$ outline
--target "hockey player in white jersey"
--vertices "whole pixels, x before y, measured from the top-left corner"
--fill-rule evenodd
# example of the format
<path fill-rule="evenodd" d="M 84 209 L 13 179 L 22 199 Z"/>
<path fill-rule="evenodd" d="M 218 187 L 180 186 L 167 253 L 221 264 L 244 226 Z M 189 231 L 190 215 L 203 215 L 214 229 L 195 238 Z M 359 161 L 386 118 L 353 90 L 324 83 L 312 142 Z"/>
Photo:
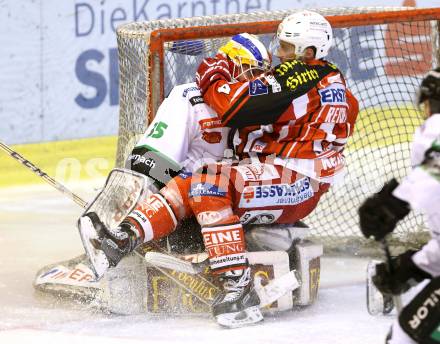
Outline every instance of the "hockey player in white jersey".
<path fill-rule="evenodd" d="M 85 213 L 80 219 L 80 230 L 85 248 L 94 266 L 95 275 L 100 276 L 95 266 L 105 266 L 100 262 L 93 262 L 93 251 L 97 250 L 105 253 L 105 258 L 109 266 L 116 266 L 122 258 L 141 244 L 168 236 L 174 231 L 180 221 L 193 215 L 188 196 L 193 192 L 197 192 L 196 188 L 192 189 L 191 172 L 221 160 L 224 156 L 228 129 L 221 127 L 222 123 L 211 108 L 205 103 L 195 83 L 174 88 L 162 105 L 153 122 L 128 159 L 126 167 L 147 176 L 151 182 L 150 190 L 157 191 L 144 198 L 139 198 L 137 205 L 123 220 L 117 228 L 102 223 L 102 217 L 91 211 Z M 247 34 L 239 34 L 232 38 L 227 52 L 229 67 L 237 80 L 246 80 L 270 68 L 270 56 L 263 44 L 254 36 Z M 262 320 L 258 297 L 251 288 L 250 277 L 245 284 L 229 286 L 230 296 L 237 294 L 242 286 L 252 290 L 254 297 L 248 297 L 231 304 L 237 314 L 246 308 L 252 308 L 250 323 Z M 98 239 L 85 235 L 83 229 L 92 227 L 98 235 Z M 203 219 L 207 221 L 213 220 L 217 213 L 205 214 L 214 218 Z M 211 190 L 213 196 L 219 191 Z M 238 323 L 244 324 L 243 319 L 239 319 Z"/>
<path fill-rule="evenodd" d="M 381 191 L 368 198 L 359 209 L 361 231 L 367 238 L 372 236 L 378 241 L 383 240 L 386 235 L 392 232 L 398 221 L 405 217 L 411 209 L 419 210 L 426 215 L 428 226 L 431 232 L 431 239 L 418 251 L 409 250 L 391 260 L 392 269 L 388 269 L 385 263 L 377 265 L 373 282 L 380 291 L 385 294 L 399 295 L 423 280 L 429 281 L 404 307 L 393 324 L 386 341 L 389 344 L 440 343 L 440 67 L 429 72 L 422 81 L 418 97 L 418 102 L 424 109 L 426 120 L 421 127 L 417 129 L 413 139 L 411 150 L 411 161 L 413 168 L 410 173 L 400 184 L 394 179 L 385 184 Z"/>

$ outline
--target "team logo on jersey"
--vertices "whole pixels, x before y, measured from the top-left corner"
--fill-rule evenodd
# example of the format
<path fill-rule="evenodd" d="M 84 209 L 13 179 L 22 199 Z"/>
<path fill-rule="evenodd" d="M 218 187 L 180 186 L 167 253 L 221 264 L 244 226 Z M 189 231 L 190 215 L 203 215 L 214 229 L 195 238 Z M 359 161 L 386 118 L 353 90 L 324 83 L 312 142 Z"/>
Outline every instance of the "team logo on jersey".
<path fill-rule="evenodd" d="M 257 96 L 261 95 L 268 94 L 268 87 L 259 79 L 252 81 L 249 82 L 249 95 L 252 96 Z"/>
<path fill-rule="evenodd" d="M 195 105 L 204 103 L 204 100 L 202 96 L 195 96 L 191 98 L 190 97 L 189 101 L 191 104 L 191 105 L 195 106 Z"/>
<path fill-rule="evenodd" d="M 327 87 L 323 89 L 319 90 L 319 92 L 321 100 L 321 104 L 323 105 L 327 104 L 336 105 L 346 105 L 346 92 L 345 87 L 341 84 L 332 84 Z"/>
<path fill-rule="evenodd" d="M 259 207 L 293 205 L 301 203 L 313 197 L 314 193 L 311 186 L 309 177 L 305 177 L 291 184 L 262 185 L 256 186 L 249 186 L 244 189 L 239 205 L 242 208 L 250 208 Z"/>
<path fill-rule="evenodd" d="M 190 197 L 211 196 L 215 196 L 222 197 L 226 196 L 226 191 L 222 190 L 217 186 L 209 183 L 199 183 L 195 184 L 191 185 Z"/>

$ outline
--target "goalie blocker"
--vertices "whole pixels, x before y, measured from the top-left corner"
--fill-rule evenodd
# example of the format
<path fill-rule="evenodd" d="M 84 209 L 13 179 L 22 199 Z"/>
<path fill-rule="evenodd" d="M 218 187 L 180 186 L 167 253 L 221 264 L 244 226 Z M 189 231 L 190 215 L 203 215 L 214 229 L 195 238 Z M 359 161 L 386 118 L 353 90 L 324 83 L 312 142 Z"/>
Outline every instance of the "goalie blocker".
<path fill-rule="evenodd" d="M 148 265 L 139 255 L 132 254 L 122 260 L 117 267 L 108 271 L 100 281 L 95 281 L 91 270 L 86 266 L 87 260 L 85 256 L 45 267 L 39 271 L 34 282 L 35 288 L 45 294 L 72 298 L 91 303 L 112 312 L 122 314 L 151 313 L 177 314 L 190 313 L 210 313 L 209 306 L 219 293 L 219 285 L 206 268 L 199 276 L 173 270 L 167 270 L 181 285 L 172 280 L 157 269 Z M 320 257 L 323 251 L 322 245 L 312 243 L 305 238 L 309 230 L 304 224 L 293 225 L 248 226 L 246 234 L 249 250 L 249 260 L 252 276 L 256 285 L 265 285 L 271 280 L 281 277 L 292 270 L 296 270 L 300 286 L 292 292 L 283 296 L 265 310 L 269 311 L 282 311 L 291 309 L 295 306 L 304 306 L 312 304 L 317 299 L 320 271 Z M 152 249 L 147 245 L 142 245 L 145 252 Z M 197 297 L 189 293 L 184 287 L 192 291 Z M 184 231 L 176 231 L 174 235 Z M 202 297 L 207 302 L 201 302 Z"/>

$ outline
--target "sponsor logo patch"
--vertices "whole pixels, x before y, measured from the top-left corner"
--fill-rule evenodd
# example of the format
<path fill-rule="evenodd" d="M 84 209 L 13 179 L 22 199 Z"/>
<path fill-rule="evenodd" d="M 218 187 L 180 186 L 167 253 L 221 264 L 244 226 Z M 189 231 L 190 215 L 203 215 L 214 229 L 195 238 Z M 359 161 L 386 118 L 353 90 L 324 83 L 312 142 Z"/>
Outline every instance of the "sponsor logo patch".
<path fill-rule="evenodd" d="M 242 208 L 248 208 L 272 206 L 295 205 L 303 202 L 313 197 L 314 193 L 311 186 L 309 177 L 305 177 L 291 184 L 264 185 L 254 186 L 247 186 L 244 190 L 239 205 Z"/>
<path fill-rule="evenodd" d="M 181 172 L 177 175 L 181 178 L 185 180 L 186 179 L 192 176 L 192 173 L 191 172 L 187 172 L 183 171 Z"/>
<path fill-rule="evenodd" d="M 203 97 L 201 96 L 195 96 L 191 98 L 190 97 L 189 102 L 190 102 L 192 106 L 196 106 L 195 105 L 204 103 Z"/>
<path fill-rule="evenodd" d="M 219 212 L 215 211 L 206 211 L 198 214 L 197 217 L 198 222 L 203 226 L 204 225 L 209 225 L 214 223 L 219 222 L 222 217 L 222 216 Z"/>
<path fill-rule="evenodd" d="M 69 285 L 88 286 L 92 283 L 94 283 L 93 272 L 86 266 L 80 263 L 72 269 L 66 267 L 61 265 L 55 267 L 44 273 L 37 278 L 36 283 L 38 285 L 47 283 L 52 284 L 64 284 Z"/>
<path fill-rule="evenodd" d="M 249 82 L 249 95 L 252 96 L 257 96 L 261 95 L 268 94 L 268 87 L 259 79 L 252 81 Z"/>
<path fill-rule="evenodd" d="M 197 87 L 193 87 L 195 86 L 187 88 L 183 91 L 182 96 L 182 97 L 186 97 L 189 92 L 194 91 L 199 91 L 199 88 Z"/>
<path fill-rule="evenodd" d="M 199 123 L 201 130 L 210 129 L 221 127 L 222 127 L 222 123 L 220 119 L 208 118 L 207 118 L 199 121 Z"/>
<path fill-rule="evenodd" d="M 253 152 L 261 153 L 267 145 L 267 143 L 260 141 L 256 141 L 251 150 Z"/>
<path fill-rule="evenodd" d="M 222 197 L 226 196 L 226 191 L 220 190 L 218 186 L 210 184 L 211 183 L 198 183 L 196 184 L 192 184 L 191 186 L 190 197 L 209 196 L 213 196 Z"/>
<path fill-rule="evenodd" d="M 265 164 L 254 164 L 252 165 L 240 165 L 235 168 L 240 174 L 245 181 L 269 180 L 275 179 L 280 177 L 279 173 L 273 165 Z"/>
<path fill-rule="evenodd" d="M 346 105 L 346 92 L 345 87 L 341 84 L 333 84 L 319 91 L 320 96 L 322 105 L 328 104 L 337 105 Z"/>

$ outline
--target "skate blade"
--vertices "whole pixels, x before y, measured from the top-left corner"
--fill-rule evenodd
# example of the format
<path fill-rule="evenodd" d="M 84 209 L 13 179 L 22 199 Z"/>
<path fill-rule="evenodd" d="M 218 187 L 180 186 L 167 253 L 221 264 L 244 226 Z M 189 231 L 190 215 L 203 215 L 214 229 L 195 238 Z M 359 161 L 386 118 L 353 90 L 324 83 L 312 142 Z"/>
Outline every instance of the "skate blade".
<path fill-rule="evenodd" d="M 223 327 L 231 329 L 256 324 L 264 320 L 261 312 L 258 306 L 253 306 L 239 312 L 229 313 L 217 315 L 216 318 L 218 324 Z"/>
<path fill-rule="evenodd" d="M 80 217 L 78 224 L 79 231 L 84 248 L 91 264 L 91 268 L 95 275 L 96 280 L 101 279 L 109 267 L 109 263 L 103 251 L 96 247 L 96 241 L 98 240 L 98 236 L 91 220 L 88 216 Z"/>

